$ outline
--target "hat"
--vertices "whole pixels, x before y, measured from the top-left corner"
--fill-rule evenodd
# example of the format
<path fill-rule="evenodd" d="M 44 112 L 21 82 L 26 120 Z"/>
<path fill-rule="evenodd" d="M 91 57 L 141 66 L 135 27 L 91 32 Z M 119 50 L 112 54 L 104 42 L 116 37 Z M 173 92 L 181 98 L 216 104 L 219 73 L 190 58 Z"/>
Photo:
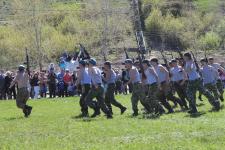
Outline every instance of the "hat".
<path fill-rule="evenodd" d="M 207 59 L 205 58 L 203 58 L 199 61 L 202 62 L 207 62 Z"/>
<path fill-rule="evenodd" d="M 132 64 L 134 62 L 130 59 L 126 59 L 125 62 L 125 64 Z"/>
<path fill-rule="evenodd" d="M 19 65 L 19 68 L 18 66 L 19 71 L 23 71 L 25 68 L 25 66 L 23 65 Z"/>
<path fill-rule="evenodd" d="M 177 59 L 173 59 L 172 58 L 171 63 L 177 63 Z"/>
<path fill-rule="evenodd" d="M 213 57 L 209 57 L 208 61 L 209 60 L 214 60 L 214 58 Z"/>
<path fill-rule="evenodd" d="M 188 59 L 192 59 L 192 57 L 191 53 L 187 52 L 183 54 L 185 55 L 183 56 L 190 58 Z"/>
<path fill-rule="evenodd" d="M 89 61 L 90 64 L 95 65 L 97 64 L 95 59 L 93 58 L 92 57 Z"/>
<path fill-rule="evenodd" d="M 153 62 L 158 63 L 158 59 L 154 57 L 149 61 Z"/>
<path fill-rule="evenodd" d="M 79 63 L 80 64 L 84 66 L 86 63 L 84 60 L 80 60 Z"/>
<path fill-rule="evenodd" d="M 149 64 L 149 60 L 143 60 L 142 63 Z"/>

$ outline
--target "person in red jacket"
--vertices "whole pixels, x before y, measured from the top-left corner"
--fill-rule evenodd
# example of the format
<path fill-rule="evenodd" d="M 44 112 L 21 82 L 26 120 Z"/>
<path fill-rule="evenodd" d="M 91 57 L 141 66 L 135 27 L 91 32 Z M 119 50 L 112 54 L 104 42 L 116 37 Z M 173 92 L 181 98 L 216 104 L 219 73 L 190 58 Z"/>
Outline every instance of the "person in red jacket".
<path fill-rule="evenodd" d="M 63 78 L 63 79 L 65 86 L 64 85 L 65 89 L 65 94 L 67 98 L 68 96 L 68 87 L 69 85 L 72 81 L 72 77 L 68 69 L 66 69 L 66 72 Z"/>

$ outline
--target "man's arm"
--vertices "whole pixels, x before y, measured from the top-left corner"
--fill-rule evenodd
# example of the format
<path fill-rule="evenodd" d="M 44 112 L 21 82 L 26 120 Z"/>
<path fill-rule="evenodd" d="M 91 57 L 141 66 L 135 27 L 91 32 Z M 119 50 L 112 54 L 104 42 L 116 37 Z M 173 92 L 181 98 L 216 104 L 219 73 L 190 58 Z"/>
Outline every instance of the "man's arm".
<path fill-rule="evenodd" d="M 216 80 L 219 79 L 219 73 L 216 69 L 212 67 L 212 71 L 214 75 Z"/>
<path fill-rule="evenodd" d="M 185 68 L 186 72 L 191 72 L 194 67 L 194 63 L 190 64 L 192 65 L 187 65 Z"/>
<path fill-rule="evenodd" d="M 158 76 L 154 69 L 150 68 L 149 69 L 150 73 L 154 74 L 153 75 L 153 77 L 154 75 L 157 80 L 158 87 L 160 88 L 160 81 Z"/>
<path fill-rule="evenodd" d="M 11 83 L 10 87 L 8 88 L 11 88 L 17 83 L 18 79 L 18 75 L 16 75 L 16 76 L 12 82 Z"/>
<path fill-rule="evenodd" d="M 183 76 L 184 79 L 183 80 L 181 83 L 182 86 L 188 79 L 188 77 L 186 72 L 182 67 L 181 69 Z"/>
<path fill-rule="evenodd" d="M 127 85 L 131 83 L 133 82 L 131 81 L 135 79 L 134 75 L 135 73 L 135 72 L 132 68 L 129 73 L 130 73 L 130 78 L 128 82 L 125 84 Z"/>
<path fill-rule="evenodd" d="M 223 72 L 221 73 L 225 73 L 225 69 L 221 66 L 219 64 L 219 70 Z"/>
<path fill-rule="evenodd" d="M 104 72 L 107 74 L 105 75 L 107 76 L 103 77 L 103 79 L 106 83 L 111 77 L 111 72 L 109 71 Z"/>
<path fill-rule="evenodd" d="M 76 85 L 79 85 L 82 79 L 81 72 L 81 71 L 80 69 L 77 73 L 77 76 Z"/>
<path fill-rule="evenodd" d="M 169 75 L 169 71 L 165 68 L 162 66 L 160 66 L 160 70 L 165 73 L 166 73 L 166 80 L 168 83 L 170 78 Z"/>

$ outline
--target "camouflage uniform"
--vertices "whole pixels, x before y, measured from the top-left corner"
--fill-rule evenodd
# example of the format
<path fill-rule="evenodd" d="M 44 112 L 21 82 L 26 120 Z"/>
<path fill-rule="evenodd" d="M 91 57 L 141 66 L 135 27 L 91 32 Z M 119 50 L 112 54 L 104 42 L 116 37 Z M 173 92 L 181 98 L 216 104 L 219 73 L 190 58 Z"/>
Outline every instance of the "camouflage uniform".
<path fill-rule="evenodd" d="M 123 106 L 116 100 L 114 95 L 116 86 L 114 83 L 110 83 L 112 84 L 108 84 L 107 90 L 105 96 L 105 102 L 111 113 L 112 113 L 112 108 L 111 104 L 121 109 L 122 109 L 126 108 Z"/>
<path fill-rule="evenodd" d="M 103 96 L 104 92 L 104 88 L 100 85 L 99 84 L 98 88 L 95 88 L 93 85 L 92 87 L 89 91 L 86 97 L 85 96 L 85 101 L 87 105 L 91 108 L 95 110 L 96 109 L 101 108 L 104 113 L 106 114 L 110 114 L 110 113 L 105 103 Z M 96 103 L 92 100 L 95 98 L 96 98 L 98 102 L 99 103 Z"/>
<path fill-rule="evenodd" d="M 198 89 L 200 93 L 201 92 L 204 96 L 206 96 L 211 105 L 215 106 L 216 104 L 217 103 L 218 103 L 213 96 L 209 91 L 205 89 L 202 83 L 201 79 L 196 79 L 198 80 L 189 81 L 187 87 L 187 97 L 189 101 L 191 109 L 192 108 L 194 107 L 195 109 L 196 103 L 196 98 L 195 96 Z"/>
<path fill-rule="evenodd" d="M 150 106 L 151 112 L 152 110 L 152 113 L 154 108 L 156 112 L 159 111 L 164 111 L 164 110 L 161 105 L 160 106 L 159 100 L 157 95 L 159 91 L 157 84 L 158 83 L 154 83 L 148 86 L 148 92 L 147 96 L 146 101 Z"/>
<path fill-rule="evenodd" d="M 18 108 L 25 109 L 27 101 L 29 98 L 29 93 L 28 88 L 24 87 L 26 88 L 20 88 L 19 87 L 18 92 L 16 100 L 16 103 Z"/>
<path fill-rule="evenodd" d="M 144 90 L 141 84 L 142 83 L 133 83 L 133 90 L 131 99 L 133 112 L 136 113 L 138 113 L 138 101 L 140 100 L 143 106 L 147 109 L 149 109 L 149 108 L 145 100 L 145 95 Z"/>
<path fill-rule="evenodd" d="M 224 86 L 222 80 L 219 79 L 219 81 L 218 79 L 216 85 L 218 90 L 220 94 L 220 99 L 223 100 L 224 98 L 223 99 L 224 90 Z"/>
<path fill-rule="evenodd" d="M 220 96 L 219 92 L 217 88 L 216 84 L 208 83 L 210 84 L 205 84 L 205 88 L 209 91 L 212 93 L 210 94 L 213 94 L 215 99 L 218 100 Z"/>
<path fill-rule="evenodd" d="M 85 84 L 83 85 L 82 86 L 82 95 L 81 95 L 79 103 L 81 108 L 81 111 L 83 115 L 87 115 L 88 113 L 88 107 L 85 101 L 85 98 L 88 94 L 91 87 L 91 85 L 89 84 Z"/>
<path fill-rule="evenodd" d="M 173 82 L 173 86 L 175 90 L 177 93 L 177 94 L 181 100 L 184 106 L 187 108 L 187 104 L 186 99 L 187 98 L 186 89 L 187 84 L 185 83 L 184 85 L 180 85 L 182 81 L 177 81 L 179 82 Z"/>
<path fill-rule="evenodd" d="M 169 86 L 166 82 L 162 82 L 161 84 L 161 88 L 158 93 L 158 97 L 161 103 L 170 113 L 174 111 L 173 110 L 171 106 L 168 101 L 169 100 L 173 100 L 175 98 L 176 100 L 176 97 L 174 97 Z"/>

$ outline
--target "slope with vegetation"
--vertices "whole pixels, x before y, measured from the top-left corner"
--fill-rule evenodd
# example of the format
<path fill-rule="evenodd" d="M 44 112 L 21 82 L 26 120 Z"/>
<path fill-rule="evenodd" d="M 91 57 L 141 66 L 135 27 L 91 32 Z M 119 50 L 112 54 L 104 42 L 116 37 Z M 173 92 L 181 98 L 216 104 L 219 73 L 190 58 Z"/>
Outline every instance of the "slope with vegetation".
<path fill-rule="evenodd" d="M 145 20 L 145 34 L 147 39 L 148 45 L 154 49 L 179 50 L 195 49 L 205 51 L 224 49 L 225 29 L 224 7 L 225 3 L 223 0 L 216 0 L 212 2 L 211 0 L 143 0 L 142 6 L 142 10 Z"/>
<path fill-rule="evenodd" d="M 109 60 L 120 60 L 123 55 L 123 47 L 134 47 L 136 44 L 132 26 L 133 12 L 130 8 L 130 4 L 131 0 L 42 0 L 14 0 L 8 1 L 4 0 L 0 0 L 0 68 L 11 68 L 24 61 L 24 48 L 28 47 L 32 62 L 30 63 L 35 66 L 54 61 L 59 57 L 62 52 L 67 51 L 73 53 L 79 49 L 78 44 L 83 43 L 91 54 L 99 59 L 103 59 L 103 54 L 107 55 Z M 164 49 L 165 50 L 185 50 L 192 49 L 210 52 L 211 51 L 224 49 L 225 29 L 225 12 L 224 8 L 225 4 L 224 0 L 215 0 L 212 4 L 212 0 L 141 0 L 142 16 L 145 23 L 145 36 L 148 47 L 154 50 Z"/>
<path fill-rule="evenodd" d="M 72 54 L 78 51 L 79 45 L 77 44 L 81 43 L 85 45 L 90 53 L 98 58 L 102 58 L 103 44 L 106 43 L 108 48 L 107 55 L 119 52 L 115 49 L 122 47 L 126 47 L 132 40 L 132 24 L 130 20 L 129 7 L 128 1 L 110 0 L 107 9 L 105 7 L 104 0 L 33 0 L 33 1 L 27 0 L 14 0 L 10 1 L 1 1 L 1 10 L 0 43 L 0 59 L 2 60 L 0 64 L 2 68 L 6 63 L 8 66 L 14 66 L 15 64 L 24 60 L 24 48 L 28 47 L 33 65 L 46 62 L 54 61 L 59 57 L 62 52 L 67 51 Z M 107 15 L 107 21 L 105 24 L 104 19 Z M 104 38 L 103 34 L 106 35 Z"/>

